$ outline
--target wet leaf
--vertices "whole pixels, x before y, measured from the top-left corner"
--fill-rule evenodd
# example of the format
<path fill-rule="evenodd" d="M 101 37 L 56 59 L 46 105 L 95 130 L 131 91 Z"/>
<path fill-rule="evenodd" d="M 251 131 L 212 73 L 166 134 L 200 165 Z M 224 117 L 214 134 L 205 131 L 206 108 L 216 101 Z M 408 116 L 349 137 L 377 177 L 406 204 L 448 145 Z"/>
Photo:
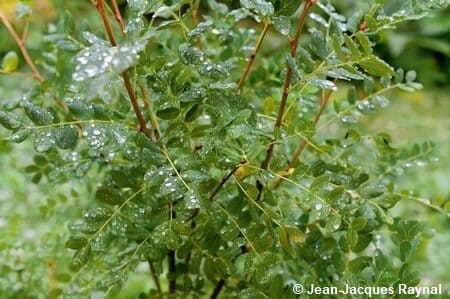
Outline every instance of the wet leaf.
<path fill-rule="evenodd" d="M 366 58 L 362 60 L 359 64 L 365 71 L 372 75 L 377 76 L 383 76 L 390 77 L 394 75 L 394 71 L 392 67 L 388 64 L 379 58 L 375 56 L 371 56 L 368 58 Z"/>
<path fill-rule="evenodd" d="M 73 235 L 66 241 L 65 246 L 65 247 L 71 249 L 78 250 L 86 246 L 87 242 L 87 239 L 83 236 L 77 236 Z"/>
<path fill-rule="evenodd" d="M 15 130 L 19 129 L 23 126 L 22 119 L 19 115 L 9 112 L 0 111 L 0 124 L 9 130 Z"/>

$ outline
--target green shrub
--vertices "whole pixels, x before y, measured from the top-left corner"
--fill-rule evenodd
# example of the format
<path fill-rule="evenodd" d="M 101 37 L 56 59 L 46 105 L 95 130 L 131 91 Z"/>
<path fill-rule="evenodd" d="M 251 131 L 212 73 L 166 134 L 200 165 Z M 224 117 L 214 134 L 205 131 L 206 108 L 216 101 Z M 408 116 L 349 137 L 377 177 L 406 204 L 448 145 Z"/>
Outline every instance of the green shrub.
<path fill-rule="evenodd" d="M 0 123 L 12 133 L 8 139 L 12 144 L 32 140 L 37 155 L 27 171 L 32 174 L 34 183 L 49 181 L 54 183 L 77 182 L 88 190 L 88 210 L 78 211 L 80 219 L 70 224 L 65 246 L 74 251 L 71 264 L 59 269 L 48 293 L 53 296 L 81 297 L 99 292 L 112 296 L 118 293 L 131 273 L 144 262 L 149 265 L 150 290 L 139 290 L 152 298 L 174 297 L 296 298 L 292 289 L 295 285 L 395 287 L 400 284 L 415 286 L 420 283 L 420 275 L 412 269 L 412 256 L 424 232 L 422 224 L 413 219 L 393 218 L 389 211 L 402 199 L 415 200 L 446 214 L 450 203 L 444 199 L 431 204 L 395 187 L 403 167 L 427 162 L 433 155 L 433 143 L 426 143 L 398 149 L 386 131 L 362 136 L 358 123 L 360 118 L 386 108 L 390 104 L 386 94 L 395 89 L 413 91 L 421 88 L 413 70 L 394 69 L 372 50 L 382 33 L 394 29 L 398 23 L 423 17 L 436 8 L 445 8 L 447 1 L 404 1 L 388 15 L 384 12 L 384 1 L 369 1 L 345 17 L 328 1 L 287 1 L 241 0 L 238 9 L 215 0 L 201 1 L 153 1 L 139 0 L 108 3 L 98 0 L 93 5 L 69 3 L 57 22 L 49 25 L 40 45 L 40 56 L 32 59 L 6 16 L 0 10 L 0 17 L 18 44 L 22 58 L 15 52 L 7 52 L 2 63 L 2 72 L 13 75 L 22 62 L 37 83 L 24 92 L 20 101 L 9 101 L 0 114 Z M 5 293 L 10 297 L 38 297 L 34 289 L 9 289 Z M 332 98 L 337 89 L 347 94 L 345 101 Z M 80 193 L 67 194 L 75 199 Z"/>

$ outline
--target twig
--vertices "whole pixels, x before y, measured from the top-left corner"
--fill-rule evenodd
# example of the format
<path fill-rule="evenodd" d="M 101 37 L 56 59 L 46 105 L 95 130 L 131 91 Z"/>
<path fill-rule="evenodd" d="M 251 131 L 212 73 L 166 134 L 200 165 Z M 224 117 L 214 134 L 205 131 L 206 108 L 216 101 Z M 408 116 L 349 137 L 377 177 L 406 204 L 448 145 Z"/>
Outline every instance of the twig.
<path fill-rule="evenodd" d="M 44 78 L 42 75 L 36 67 L 29 55 L 29 54 L 25 46 L 25 42 L 24 39 L 20 38 L 18 34 L 15 30 L 12 25 L 1 10 L 0 11 L 0 21 L 4 24 L 8 31 L 15 41 L 19 48 L 24 58 L 26 63 L 30 68 L 32 72 L 34 78 L 40 82 L 44 82 Z"/>
<path fill-rule="evenodd" d="M 152 128 L 152 130 L 156 140 L 158 140 L 161 138 L 161 134 L 158 123 L 153 111 L 148 94 L 146 87 L 144 85 L 140 85 L 140 87 L 142 98 L 149 111 L 150 121 Z"/>
<path fill-rule="evenodd" d="M 220 190 L 231 177 L 237 170 L 237 169 L 242 166 L 236 166 L 224 177 L 223 177 L 220 183 L 214 190 L 211 194 L 209 198 L 209 201 L 212 202 Z"/>
<path fill-rule="evenodd" d="M 151 139 L 151 135 L 147 128 L 146 123 L 139 106 L 137 98 L 136 93 L 130 81 L 127 71 L 122 73 L 122 77 L 134 111 L 138 120 L 139 124 L 139 131 L 143 132 L 147 137 Z M 101 16 L 105 29 L 109 39 L 112 46 L 117 46 L 117 42 L 115 37 L 105 9 L 104 1 L 102 0 L 94 1 L 92 0 Z"/>
<path fill-rule="evenodd" d="M 193 3 L 192 12 L 192 17 L 193 23 L 196 27 L 198 25 L 199 21 L 198 15 L 199 9 L 199 1 L 195 1 L 197 2 Z M 197 46 L 199 49 L 203 49 L 203 44 L 200 36 L 196 38 Z"/>
<path fill-rule="evenodd" d="M 293 71 L 290 65 L 288 63 L 285 79 L 282 96 L 279 107 L 275 124 L 274 125 L 274 132 L 281 127 L 282 121 L 287 100 L 289 94 Z M 305 21 L 311 7 L 315 4 L 316 0 L 306 0 L 301 13 L 298 23 L 297 27 L 297 31 L 294 37 L 290 42 L 290 53 L 292 57 L 295 57 L 303 28 Z M 269 168 L 270 161 L 274 151 L 275 142 L 271 142 L 267 150 L 265 158 L 261 165 L 261 169 L 266 170 Z M 256 186 L 259 191 L 257 199 L 258 200 L 260 199 L 263 191 L 263 185 L 260 180 L 257 180 Z"/>
<path fill-rule="evenodd" d="M 169 250 L 168 255 L 168 274 L 170 275 L 169 278 L 169 298 L 175 298 L 176 290 L 176 280 L 174 276 L 175 274 L 176 269 L 175 266 L 175 251 L 171 250 Z"/>
<path fill-rule="evenodd" d="M 224 279 L 220 279 L 222 280 L 219 280 L 214 289 L 212 295 L 211 293 L 210 299 L 216 299 L 221 291 L 225 284 L 225 280 Z"/>
<path fill-rule="evenodd" d="M 139 130 L 144 133 L 147 137 L 151 139 L 151 135 L 146 126 L 146 123 L 139 106 L 135 91 L 134 90 L 132 86 L 127 72 L 125 71 L 122 75 L 127 92 L 130 98 L 131 103 L 135 113 L 138 119 L 139 125 Z"/>
<path fill-rule="evenodd" d="M 251 54 L 249 58 L 248 62 L 243 74 L 242 75 L 234 92 L 234 94 L 238 94 L 252 67 L 255 61 L 256 56 L 260 48 L 268 30 L 270 26 L 270 22 L 265 22 L 264 27 L 258 39 L 254 49 Z"/>
<path fill-rule="evenodd" d="M 290 42 L 290 55 L 295 58 L 298 45 L 306 18 L 310 9 L 316 0 L 307 0 L 304 6 L 298 22 L 297 31 L 294 37 Z M 282 120 L 284 113 L 289 92 L 289 88 L 291 83 L 293 70 L 290 65 L 288 65 L 284 84 L 282 96 L 279 107 L 276 120 L 274 127 L 274 130 L 281 127 Z M 269 164 L 272 156 L 275 143 L 271 143 L 266 153 L 266 157 L 262 164 L 261 169 L 268 169 Z"/>
<path fill-rule="evenodd" d="M 158 293 L 158 297 L 161 299 L 163 299 L 163 295 L 161 287 L 159 278 L 157 274 L 156 275 L 156 270 L 151 259 L 148 259 L 148 263 L 149 265 L 150 271 L 152 278 L 153 279 Z"/>
<path fill-rule="evenodd" d="M 99 0 L 94 2 L 96 7 L 100 14 L 107 34 L 112 46 L 117 46 L 117 42 L 110 23 L 108 18 L 103 0 Z"/>
<path fill-rule="evenodd" d="M 213 191 L 211 194 L 208 199 L 211 203 L 212 202 L 221 189 L 225 184 L 232 176 L 237 170 L 238 168 L 239 170 L 240 164 L 239 166 L 235 166 L 226 176 L 224 176 L 219 184 Z M 191 216 L 190 215 L 186 221 L 188 221 L 193 220 L 198 214 L 200 210 L 197 208 L 196 208 Z M 194 226 L 195 228 L 195 223 Z"/>
<path fill-rule="evenodd" d="M 315 117 L 313 121 L 313 125 L 316 126 L 327 105 L 329 101 L 329 99 L 332 93 L 332 90 L 326 90 L 328 91 L 323 91 L 321 99 L 320 104 L 319 110 Z M 307 142 L 304 138 L 295 151 L 291 159 L 291 160 L 285 170 L 287 171 L 292 168 L 294 167 L 303 151 L 307 146 L 308 144 Z M 278 188 L 279 186 L 283 181 L 280 177 L 272 186 L 271 188 L 274 189 Z"/>
<path fill-rule="evenodd" d="M 125 25 L 120 11 L 119 7 L 117 3 L 117 0 L 111 0 L 113 8 L 114 14 L 114 16 L 120 27 L 123 35 L 126 36 Z"/>
<path fill-rule="evenodd" d="M 214 289 L 212 295 L 211 293 L 210 299 L 214 299 L 218 297 L 219 294 L 225 285 L 226 282 L 225 279 L 220 279 L 217 283 Z M 241 252 L 235 256 L 233 262 L 240 256 L 250 251 L 249 250 L 245 245 L 242 245 L 241 248 Z"/>

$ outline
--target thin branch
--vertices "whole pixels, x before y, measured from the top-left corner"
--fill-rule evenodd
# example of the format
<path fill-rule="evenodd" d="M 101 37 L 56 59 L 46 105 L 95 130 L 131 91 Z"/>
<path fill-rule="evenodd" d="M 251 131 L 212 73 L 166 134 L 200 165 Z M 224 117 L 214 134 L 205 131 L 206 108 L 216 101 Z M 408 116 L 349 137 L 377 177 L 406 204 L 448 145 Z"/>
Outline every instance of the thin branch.
<path fill-rule="evenodd" d="M 193 3 L 192 12 L 192 17 L 193 23 L 196 27 L 198 25 L 199 21 L 198 15 L 199 9 L 199 1 L 195 1 L 197 2 Z M 197 46 L 199 49 L 203 49 L 203 45 L 201 37 L 200 36 L 196 38 Z"/>
<path fill-rule="evenodd" d="M 127 71 L 124 71 L 122 75 L 126 89 L 130 99 L 130 101 L 139 123 L 139 130 L 144 133 L 147 137 L 151 139 L 151 135 L 146 126 L 146 123 L 139 106 L 135 90 L 134 89 L 129 78 Z M 102 0 L 95 1 L 91 0 L 95 5 L 98 11 L 101 16 L 105 29 L 109 39 L 112 46 L 117 46 L 117 42 L 115 37 L 105 9 L 104 1 Z"/>
<path fill-rule="evenodd" d="M 158 293 L 158 297 L 161 299 L 163 298 L 163 293 L 161 287 L 159 278 L 157 274 L 156 275 L 156 270 L 151 259 L 148 259 L 148 262 L 150 271 L 152 278 L 153 279 Z"/>
<path fill-rule="evenodd" d="M 121 13 L 118 5 L 117 0 L 111 0 L 113 8 L 114 14 L 114 16 L 121 29 L 123 35 L 126 36 L 126 33 L 125 26 Z"/>
<path fill-rule="evenodd" d="M 147 128 L 146 123 L 139 106 L 135 91 L 134 90 L 132 86 L 127 72 L 125 71 L 122 75 L 127 92 L 130 98 L 130 101 L 139 123 L 139 130 L 144 133 L 147 137 L 151 139 L 151 135 Z"/>
<path fill-rule="evenodd" d="M 292 57 L 295 57 L 298 46 L 305 21 L 310 9 L 314 4 L 317 0 L 307 0 L 302 10 L 299 20 L 296 33 L 294 37 L 290 42 L 290 53 Z M 274 127 L 274 131 L 281 126 L 287 99 L 289 95 L 289 91 L 292 78 L 293 71 L 290 65 L 288 65 L 284 84 L 282 96 L 279 107 L 276 120 Z M 263 169 L 268 169 L 270 160 L 272 156 L 275 143 L 271 143 L 271 144 L 267 150 L 265 159 L 260 167 Z"/>
<path fill-rule="evenodd" d="M 117 46 L 117 42 L 107 15 L 104 2 L 103 0 L 99 0 L 94 2 L 97 9 L 101 16 L 105 29 L 112 46 Z"/>
<path fill-rule="evenodd" d="M 176 280 L 174 276 L 175 274 L 176 269 L 175 266 L 175 251 L 171 250 L 169 250 L 168 255 L 168 274 L 170 275 L 169 278 L 169 298 L 175 298 L 176 290 Z"/>
<path fill-rule="evenodd" d="M 146 87 L 144 85 L 140 85 L 140 89 L 143 101 L 144 101 L 145 105 L 147 105 L 149 111 L 150 121 L 152 128 L 152 130 L 156 140 L 158 140 L 161 138 L 161 134 L 157 120 L 155 115 L 151 106 L 151 104 Z"/>
<path fill-rule="evenodd" d="M 235 166 L 226 176 L 224 176 L 219 184 L 214 190 L 211 194 L 208 199 L 211 203 L 212 202 L 221 189 L 225 184 L 233 175 L 238 169 L 239 169 L 240 165 L 239 166 Z M 198 214 L 200 210 L 197 208 L 196 208 L 191 216 L 186 219 L 186 221 L 189 221 L 195 218 Z M 195 223 L 194 226 L 195 228 Z"/>
<path fill-rule="evenodd" d="M 264 27 L 250 56 L 246 67 L 243 74 L 242 75 L 234 92 L 234 94 L 238 94 L 246 79 L 255 61 L 256 56 L 260 48 L 268 30 L 270 26 L 270 22 L 265 22 Z"/>
<path fill-rule="evenodd" d="M 328 91 L 323 91 L 321 99 L 320 104 L 319 110 L 314 119 L 313 122 L 314 127 L 316 126 L 326 107 L 329 101 L 329 99 L 333 91 L 331 90 L 326 90 Z M 287 171 L 295 166 L 300 156 L 308 144 L 306 140 L 304 138 L 295 151 L 288 165 L 285 169 L 285 171 Z M 271 188 L 274 189 L 278 188 L 278 187 L 283 181 L 280 177 L 272 186 Z"/>
<path fill-rule="evenodd" d="M 224 279 L 220 279 L 222 280 L 219 280 L 214 289 L 212 295 L 211 293 L 210 299 L 216 299 L 221 291 L 225 284 L 225 280 Z"/>
<path fill-rule="evenodd" d="M 30 68 L 32 72 L 34 78 L 40 82 L 44 82 L 44 78 L 42 75 L 36 67 L 29 55 L 29 54 L 25 46 L 25 40 L 20 37 L 2 11 L 0 9 L 0 21 L 4 24 L 8 31 L 15 41 L 19 48 L 26 63 Z"/>
<path fill-rule="evenodd" d="M 211 293 L 210 299 L 216 299 L 225 285 L 226 282 L 225 279 L 220 279 L 215 286 L 215 287 L 212 294 Z M 244 244 L 242 247 L 241 245 L 241 252 L 235 256 L 233 262 L 240 256 L 250 251 L 249 250 Z"/>
<path fill-rule="evenodd" d="M 214 190 L 211 194 L 209 198 L 209 201 L 212 202 L 220 190 L 225 184 L 232 176 L 237 170 L 240 166 L 236 166 L 224 177 L 223 177 L 220 183 Z"/>
<path fill-rule="evenodd" d="M 296 53 L 306 19 L 311 7 L 315 4 L 316 0 L 306 0 L 301 13 L 298 23 L 297 27 L 297 31 L 294 37 L 290 42 L 290 53 L 292 57 L 296 57 Z M 288 64 L 284 83 L 282 96 L 276 119 L 274 126 L 274 134 L 277 129 L 281 127 L 284 113 L 286 105 L 287 99 L 289 95 L 292 76 L 293 71 L 290 65 Z M 276 143 L 272 142 L 267 149 L 265 158 L 261 165 L 261 169 L 266 170 L 269 168 L 270 161 L 272 157 L 275 144 Z M 258 195 L 256 200 L 260 200 L 263 192 L 264 187 L 261 181 L 257 179 L 256 186 L 258 190 Z"/>

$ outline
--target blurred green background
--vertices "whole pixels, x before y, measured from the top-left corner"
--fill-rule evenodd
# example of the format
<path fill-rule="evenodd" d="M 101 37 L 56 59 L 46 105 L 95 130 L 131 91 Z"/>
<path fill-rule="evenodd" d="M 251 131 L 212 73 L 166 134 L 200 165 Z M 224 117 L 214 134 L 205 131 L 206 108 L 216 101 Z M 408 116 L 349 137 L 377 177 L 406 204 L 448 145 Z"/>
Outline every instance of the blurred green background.
<path fill-rule="evenodd" d="M 27 295 L 26 289 L 46 291 L 58 283 L 69 279 L 66 275 L 70 262 L 70 251 L 63 247 L 67 233 L 67 224 L 78 218 L 82 210 L 93 205 L 93 197 L 89 189 L 80 182 L 70 182 L 58 185 L 44 181 L 37 185 L 32 183 L 33 176 L 23 170 L 34 162 L 32 145 L 28 143 L 11 146 L 5 139 L 8 133 L 0 128 L 0 295 L 4 292 Z M 407 70 L 414 69 L 418 74 L 418 81 L 425 85 L 422 91 L 411 93 L 399 91 L 388 94 L 392 104 L 379 113 L 362 119 L 363 131 L 385 131 L 392 135 L 396 146 L 431 141 L 435 142 L 437 150 L 432 163 L 426 165 L 407 168 L 399 181 L 399 185 L 414 191 L 414 196 L 422 198 L 435 198 L 440 196 L 448 199 L 450 195 L 450 154 L 450 61 L 450 10 L 436 13 L 422 20 L 401 24 L 395 33 L 387 31 L 379 36 L 378 53 L 393 65 Z M 428 225 L 430 234 L 424 240 L 417 254 L 417 270 L 423 273 L 423 284 L 450 283 L 450 259 L 447 252 L 450 247 L 450 223 L 448 217 L 412 200 L 403 200 L 398 205 L 394 215 L 420 220 Z M 78 1 L 53 1 L 34 1 L 33 8 L 39 12 L 39 19 L 31 20 L 28 47 L 32 56 L 38 52 L 42 41 L 42 33 L 49 22 L 55 21 L 56 12 L 63 8 L 81 9 Z M 0 107 L 8 106 L 20 100 L 22 93 L 32 82 L 25 78 L 0 74 Z M 122 298 L 132 298 L 146 282 L 147 269 L 132 275 Z M 0 25 L 0 57 L 16 46 L 4 28 Z M 358 1 L 333 1 L 345 12 L 349 12 L 357 5 L 365 5 Z M 0 8 L 14 18 L 15 1 L 0 1 Z M 95 169 L 84 179 L 95 180 Z M 338 93 L 333 99 L 338 100 L 345 95 Z M 27 71 L 21 61 L 23 72 Z"/>

